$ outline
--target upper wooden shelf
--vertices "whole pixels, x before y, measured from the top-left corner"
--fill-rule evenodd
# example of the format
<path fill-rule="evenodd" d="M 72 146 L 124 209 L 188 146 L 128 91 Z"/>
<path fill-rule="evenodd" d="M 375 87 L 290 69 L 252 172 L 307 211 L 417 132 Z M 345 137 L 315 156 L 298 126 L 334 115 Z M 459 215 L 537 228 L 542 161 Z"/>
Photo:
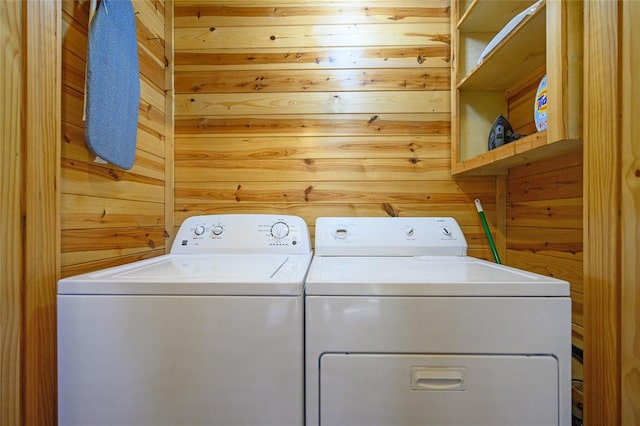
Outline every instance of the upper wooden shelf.
<path fill-rule="evenodd" d="M 457 27 L 459 31 L 468 33 L 481 32 L 497 33 L 511 18 L 526 8 L 532 5 L 533 0 L 524 0 L 492 1 L 492 2 L 477 0 L 473 0 L 458 22 Z"/>
<path fill-rule="evenodd" d="M 457 86 L 459 90 L 468 91 L 480 90 L 485 91 L 505 91 L 523 78 L 522 69 L 535 69 L 546 64 L 546 48 L 544 37 L 546 30 L 546 16 L 545 12 L 546 4 L 542 5 L 535 13 L 526 17 L 485 57 L 483 61 L 474 68 L 464 77 L 459 82 Z"/>
<path fill-rule="evenodd" d="M 505 175 L 510 168 L 581 149 L 582 125 L 582 98 L 583 2 L 572 0 L 542 0 L 532 13 L 523 17 L 479 63 L 478 58 L 495 37 L 514 17 L 536 4 L 536 0 L 454 0 L 452 4 L 452 66 L 453 72 L 452 91 L 452 175 Z M 501 114 L 507 118 L 517 133 L 530 134 L 524 138 L 489 151 L 487 141 L 493 121 Z M 547 131 L 536 132 L 534 109 L 537 85 L 545 74 L 547 83 Z"/>

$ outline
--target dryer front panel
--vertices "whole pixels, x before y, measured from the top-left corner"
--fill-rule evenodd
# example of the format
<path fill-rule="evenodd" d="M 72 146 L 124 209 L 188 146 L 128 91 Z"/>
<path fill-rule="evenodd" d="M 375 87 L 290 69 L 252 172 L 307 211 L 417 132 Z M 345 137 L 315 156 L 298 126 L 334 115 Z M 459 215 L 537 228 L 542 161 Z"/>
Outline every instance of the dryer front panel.
<path fill-rule="evenodd" d="M 325 426 L 358 426 L 381 425 L 407 426 L 420 425 L 465 425 L 520 426 L 558 425 L 558 361 L 551 356 L 483 355 L 417 355 L 395 354 L 343 354 L 323 354 L 320 364 L 320 425 Z"/>

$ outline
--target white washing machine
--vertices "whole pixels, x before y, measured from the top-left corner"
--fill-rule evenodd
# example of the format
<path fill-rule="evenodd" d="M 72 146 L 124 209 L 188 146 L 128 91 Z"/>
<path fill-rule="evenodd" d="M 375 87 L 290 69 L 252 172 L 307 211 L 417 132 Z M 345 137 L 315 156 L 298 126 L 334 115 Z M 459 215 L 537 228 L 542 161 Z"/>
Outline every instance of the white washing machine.
<path fill-rule="evenodd" d="M 568 282 L 465 256 L 468 246 L 458 225 L 453 218 L 319 218 L 316 223 L 315 253 L 306 282 L 305 315 L 306 426 L 364 426 L 471 425 L 495 426 L 533 425 L 570 425 L 571 401 L 571 307 Z"/>
<path fill-rule="evenodd" d="M 271 215 L 214 215 L 190 217 L 181 225 L 170 254 L 97 272 L 60 280 L 58 284 L 58 410 L 60 426 L 119 425 L 246 425 L 300 426 L 303 422 L 303 285 L 311 258 L 311 245 L 306 224 L 300 217 Z"/>

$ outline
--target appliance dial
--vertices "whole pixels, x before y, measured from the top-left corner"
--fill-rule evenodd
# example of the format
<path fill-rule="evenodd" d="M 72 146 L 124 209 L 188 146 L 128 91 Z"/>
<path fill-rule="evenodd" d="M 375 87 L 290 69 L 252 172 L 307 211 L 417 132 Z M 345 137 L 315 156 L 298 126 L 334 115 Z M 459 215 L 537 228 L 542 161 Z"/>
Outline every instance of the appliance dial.
<path fill-rule="evenodd" d="M 218 236 L 222 234 L 224 230 L 224 229 L 221 225 L 217 225 L 213 227 L 211 232 L 212 232 L 213 235 Z"/>
<path fill-rule="evenodd" d="M 196 236 L 200 236 L 203 235 L 205 231 L 205 227 L 203 225 L 199 225 L 194 228 L 194 233 Z"/>
<path fill-rule="evenodd" d="M 274 238 L 279 239 L 281 239 L 287 236 L 288 236 L 290 230 L 288 225 L 284 222 L 275 222 L 271 227 L 271 234 Z"/>

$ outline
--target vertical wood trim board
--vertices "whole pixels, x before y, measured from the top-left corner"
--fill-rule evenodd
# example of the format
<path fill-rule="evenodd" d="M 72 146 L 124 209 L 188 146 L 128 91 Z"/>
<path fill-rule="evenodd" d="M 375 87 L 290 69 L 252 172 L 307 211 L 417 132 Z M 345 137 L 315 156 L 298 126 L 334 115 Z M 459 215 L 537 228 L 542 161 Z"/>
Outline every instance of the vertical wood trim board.
<path fill-rule="evenodd" d="M 0 218 L 0 298 L 0 425 L 17 426 L 22 424 L 21 409 L 21 364 L 22 318 L 23 268 L 22 210 L 23 156 L 21 120 L 23 95 L 22 88 L 22 2 L 0 2 L 0 70 L 1 81 L 0 92 L 2 96 L 0 100 Z"/>
<path fill-rule="evenodd" d="M 585 425 L 619 425 L 621 420 L 620 413 L 620 315 L 621 276 L 620 161 L 621 156 L 620 107 L 619 28 L 619 3 L 590 0 L 585 3 L 585 50 L 584 159 L 585 200 L 584 207 L 585 228 L 584 239 L 590 243 L 585 246 L 584 277 L 585 352 L 584 357 L 585 391 Z"/>
<path fill-rule="evenodd" d="M 23 125 L 25 164 L 24 185 L 25 250 L 24 255 L 24 354 L 23 364 L 24 386 L 22 396 L 24 400 L 24 425 L 44 426 L 56 424 L 56 317 L 55 313 L 56 285 L 60 270 L 59 205 L 61 117 L 60 113 L 61 97 L 61 2 L 57 0 L 42 2 L 36 1 L 24 2 L 24 27 L 26 34 L 24 48 L 24 84 Z"/>
<path fill-rule="evenodd" d="M 640 28 L 637 23 L 640 22 L 640 2 L 627 1 L 622 3 L 622 84 L 622 162 L 620 171 L 622 206 L 621 228 L 622 244 L 622 290 L 622 331 L 621 389 L 622 421 L 623 426 L 640 425 L 640 246 L 640 119 L 640 85 L 637 78 L 640 67 Z"/>
<path fill-rule="evenodd" d="M 165 45 L 165 144 L 165 168 L 164 172 L 165 184 L 164 217 L 165 222 L 164 226 L 165 238 L 165 253 L 169 253 L 174 236 L 174 160 L 174 151 L 175 147 L 174 140 L 174 100 L 175 96 L 174 85 L 174 47 L 173 43 L 174 35 L 174 0 L 165 0 L 165 7 L 164 35 Z"/>

